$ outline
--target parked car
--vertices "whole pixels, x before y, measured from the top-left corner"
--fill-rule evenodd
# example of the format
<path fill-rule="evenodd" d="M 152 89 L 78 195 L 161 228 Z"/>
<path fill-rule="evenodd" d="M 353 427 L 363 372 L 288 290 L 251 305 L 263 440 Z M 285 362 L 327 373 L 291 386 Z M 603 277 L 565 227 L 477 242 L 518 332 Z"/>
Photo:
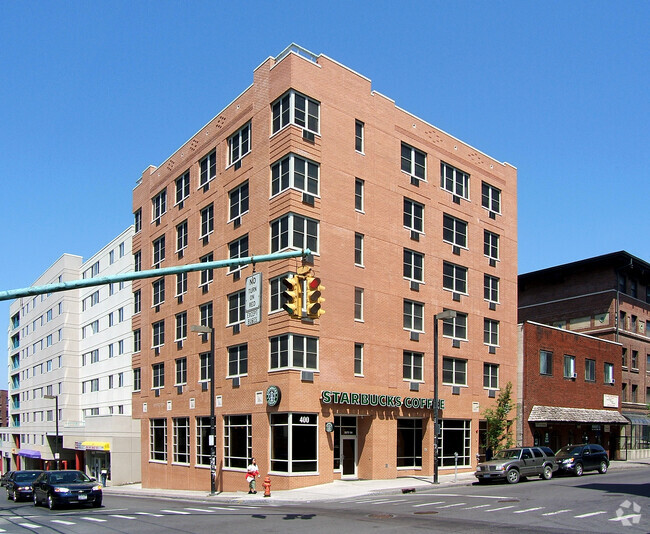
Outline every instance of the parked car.
<path fill-rule="evenodd" d="M 495 479 L 503 479 L 512 484 L 519 482 L 522 477 L 537 476 L 547 480 L 551 479 L 558 466 L 551 450 L 545 447 L 514 447 L 497 452 L 490 461 L 479 463 L 475 475 L 480 483 Z"/>
<path fill-rule="evenodd" d="M 6 486 L 6 484 L 9 478 L 13 475 L 14 471 L 7 471 L 7 472 L 3 474 L 0 478 L 0 486 Z"/>
<path fill-rule="evenodd" d="M 21 470 L 13 472 L 12 476 L 8 479 L 5 485 L 7 493 L 7 499 L 17 502 L 22 498 L 31 500 L 33 491 L 32 484 L 35 479 L 44 471 L 40 470 Z"/>
<path fill-rule="evenodd" d="M 565 473 L 571 473 L 577 476 L 581 476 L 586 471 L 597 470 L 602 474 L 607 472 L 609 465 L 609 459 L 606 451 L 601 445 L 595 444 L 582 444 L 578 445 L 568 445 L 557 451 L 556 456 L 560 472 Z"/>
<path fill-rule="evenodd" d="M 43 471 L 33 483 L 33 500 L 35 507 L 45 501 L 50 509 L 66 504 L 91 504 L 95 507 L 100 507 L 102 503 L 102 486 L 93 478 L 88 477 L 85 473 L 76 470 Z"/>

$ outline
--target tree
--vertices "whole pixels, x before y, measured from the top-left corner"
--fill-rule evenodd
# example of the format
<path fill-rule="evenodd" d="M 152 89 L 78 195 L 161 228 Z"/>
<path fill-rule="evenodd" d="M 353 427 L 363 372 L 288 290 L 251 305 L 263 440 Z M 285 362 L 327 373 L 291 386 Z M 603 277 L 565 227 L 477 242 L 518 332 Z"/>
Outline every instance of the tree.
<path fill-rule="evenodd" d="M 508 382 L 505 387 L 500 393 L 496 401 L 496 406 L 492 408 L 486 408 L 483 413 L 487 423 L 486 447 L 490 448 L 494 453 L 501 449 L 512 447 L 514 443 L 513 437 L 510 431 L 510 426 L 511 422 L 508 417 L 513 408 L 512 394 L 512 382 Z"/>

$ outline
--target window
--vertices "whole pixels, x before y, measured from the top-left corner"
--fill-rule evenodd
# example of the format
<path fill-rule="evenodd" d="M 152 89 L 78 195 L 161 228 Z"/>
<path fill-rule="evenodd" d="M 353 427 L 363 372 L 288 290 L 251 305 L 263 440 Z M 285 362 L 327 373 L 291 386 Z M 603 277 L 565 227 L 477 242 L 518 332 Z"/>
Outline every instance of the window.
<path fill-rule="evenodd" d="M 134 391 L 141 391 L 141 368 L 134 368 L 133 371 L 133 385 Z"/>
<path fill-rule="evenodd" d="M 355 210 L 360 212 L 364 212 L 364 180 L 357 178 L 355 180 Z"/>
<path fill-rule="evenodd" d="M 184 311 L 176 315 L 176 337 L 175 341 L 179 341 L 183 340 L 187 338 L 187 312 Z"/>
<path fill-rule="evenodd" d="M 234 241 L 229 244 L 229 255 L 230 259 L 244 258 L 249 256 L 249 244 L 248 233 Z M 239 271 L 243 269 L 246 265 L 240 265 L 236 266 L 230 266 L 227 273 L 231 273 Z"/>
<path fill-rule="evenodd" d="M 210 421 L 210 417 L 202 416 L 196 418 L 196 465 L 200 465 L 209 466 L 210 464 L 211 453 L 210 436 L 211 426 Z"/>
<path fill-rule="evenodd" d="M 482 207 L 483 207 L 494 213 L 501 213 L 501 190 L 498 189 L 485 182 L 482 182 Z"/>
<path fill-rule="evenodd" d="M 614 382 L 614 365 L 611 363 L 604 363 L 604 383 L 609 384 L 613 384 Z"/>
<path fill-rule="evenodd" d="M 215 178 L 216 174 L 216 150 L 214 150 L 206 156 L 200 160 L 200 180 L 199 187 L 202 187 L 208 184 L 211 180 Z"/>
<path fill-rule="evenodd" d="M 575 365 L 575 356 L 568 355 L 564 355 L 564 378 L 576 378 Z"/>
<path fill-rule="evenodd" d="M 312 370 L 318 370 L 318 338 L 293 334 L 286 334 L 270 338 L 270 369 L 277 369 L 286 368 Z"/>
<path fill-rule="evenodd" d="M 355 376 L 363 376 L 363 359 L 364 345 L 361 343 L 355 343 L 354 348 L 354 372 Z"/>
<path fill-rule="evenodd" d="M 423 325 L 424 305 L 425 304 L 408 300 L 404 300 L 403 307 L 403 327 L 408 330 L 419 332 L 423 332 Z"/>
<path fill-rule="evenodd" d="M 626 369 L 627 369 L 628 365 L 628 360 L 627 349 L 626 347 L 622 347 L 622 367 Z"/>
<path fill-rule="evenodd" d="M 134 232 L 137 233 L 141 231 L 142 227 L 142 213 L 141 209 L 138 209 L 134 214 Z"/>
<path fill-rule="evenodd" d="M 443 336 L 461 340 L 467 340 L 467 315 L 463 313 L 457 312 L 456 318 L 443 319 Z"/>
<path fill-rule="evenodd" d="M 186 272 L 182 273 L 176 273 L 176 295 L 177 297 L 186 293 L 187 291 L 187 273 Z"/>
<path fill-rule="evenodd" d="M 188 221 L 186 220 L 176 226 L 176 252 L 179 252 L 187 248 L 188 244 Z"/>
<path fill-rule="evenodd" d="M 540 350 L 540 365 L 539 367 L 541 375 L 552 375 L 552 367 L 553 353 L 549 351 L 544 350 Z"/>
<path fill-rule="evenodd" d="M 228 377 L 243 376 L 247 375 L 248 371 L 248 351 L 247 344 L 243 344 L 241 345 L 233 346 L 228 348 Z"/>
<path fill-rule="evenodd" d="M 467 385 L 467 361 L 460 359 L 447 357 L 443 357 L 443 384 L 464 386 Z"/>
<path fill-rule="evenodd" d="M 446 467 L 462 466 L 471 467 L 471 445 L 472 441 L 471 420 L 462 420 L 440 419 L 439 458 L 439 465 Z"/>
<path fill-rule="evenodd" d="M 355 149 L 357 152 L 364 153 L 364 123 L 358 120 L 355 120 Z"/>
<path fill-rule="evenodd" d="M 420 180 L 426 180 L 426 153 L 419 150 L 404 143 L 401 143 L 401 170 Z"/>
<path fill-rule="evenodd" d="M 213 281 L 213 269 L 208 269 L 206 270 L 202 270 L 200 276 L 200 282 L 199 287 L 208 285 L 209 283 Z M 210 253 L 200 258 L 200 263 L 207 263 L 213 261 L 213 253 Z"/>
<path fill-rule="evenodd" d="M 210 352 L 208 352 L 199 354 L 200 366 L 200 375 L 199 382 L 206 382 L 210 380 L 211 376 L 211 371 L 210 364 L 211 356 Z"/>
<path fill-rule="evenodd" d="M 631 395 L 630 402 L 635 403 L 639 402 L 638 401 L 638 385 L 636 384 L 631 384 Z"/>
<path fill-rule="evenodd" d="M 243 323 L 245 320 L 245 290 L 241 290 L 228 296 L 228 326 Z"/>
<path fill-rule="evenodd" d="M 637 370 L 638 372 L 638 351 L 636 350 L 632 350 L 631 353 L 631 366 L 632 370 Z"/>
<path fill-rule="evenodd" d="M 224 467 L 245 469 L 252 458 L 252 426 L 251 415 L 229 415 L 224 417 Z"/>
<path fill-rule="evenodd" d="M 158 221 L 166 211 L 166 189 L 164 189 L 152 199 L 152 221 Z"/>
<path fill-rule="evenodd" d="M 246 181 L 231 191 L 229 195 L 230 202 L 229 222 L 242 216 L 249 211 L 249 182 Z"/>
<path fill-rule="evenodd" d="M 596 378 L 596 364 L 595 360 L 591 359 L 585 359 L 585 380 L 591 382 L 595 382 Z"/>
<path fill-rule="evenodd" d="M 455 246 L 467 248 L 467 222 L 449 215 L 445 214 L 443 216 L 443 240 Z"/>
<path fill-rule="evenodd" d="M 356 287 L 355 289 L 354 300 L 354 319 L 358 321 L 363 321 L 363 299 L 364 289 Z"/>
<path fill-rule="evenodd" d="M 289 154 L 281 160 L 275 163 L 271 167 L 271 196 L 275 196 L 281 192 L 291 188 L 313 195 L 318 196 L 319 192 L 319 164 L 315 162 L 305 159 L 294 154 Z"/>
<path fill-rule="evenodd" d="M 403 277 L 409 280 L 421 283 L 424 283 L 423 272 L 424 255 L 418 252 L 406 249 L 403 250 Z"/>
<path fill-rule="evenodd" d="M 181 417 L 177 418 L 173 418 L 173 463 L 189 464 L 190 460 L 190 442 L 189 421 L 189 417 Z"/>
<path fill-rule="evenodd" d="M 187 357 L 182 357 L 175 360 L 176 367 L 176 371 L 175 384 L 176 386 L 181 385 L 185 385 L 187 382 Z"/>
<path fill-rule="evenodd" d="M 176 190 L 176 197 L 175 201 L 177 205 L 182 202 L 189 197 L 190 193 L 190 175 L 189 170 L 175 180 Z"/>
<path fill-rule="evenodd" d="M 319 133 L 319 120 L 320 104 L 316 101 L 292 90 L 290 90 L 272 104 L 272 134 L 276 133 L 283 128 L 290 124 L 294 124 L 305 129 L 317 134 Z"/>
<path fill-rule="evenodd" d="M 363 246 L 364 238 L 363 234 L 355 233 L 355 244 L 354 255 L 355 259 L 354 263 L 358 266 L 363 266 Z"/>
<path fill-rule="evenodd" d="M 141 271 L 141 251 L 137 251 L 133 254 L 134 260 L 134 271 L 136 272 Z"/>
<path fill-rule="evenodd" d="M 499 260 L 499 235 L 484 229 L 484 255 L 493 260 Z"/>
<path fill-rule="evenodd" d="M 486 318 L 484 320 L 484 344 L 491 346 L 499 346 L 499 321 L 494 320 Z"/>
<path fill-rule="evenodd" d="M 95 349 L 91 351 L 90 356 L 90 361 L 91 363 L 95 363 L 99 362 L 99 350 L 97 349 Z"/>
<path fill-rule="evenodd" d="M 157 389 L 164 388 L 164 363 L 160 362 L 162 363 L 157 363 L 152 365 L 152 388 Z"/>
<path fill-rule="evenodd" d="M 152 329 L 153 337 L 153 343 L 152 348 L 158 348 L 164 345 L 164 320 L 152 324 Z"/>
<path fill-rule="evenodd" d="M 449 192 L 458 197 L 469 200 L 469 174 L 466 173 L 446 163 L 441 162 L 441 188 Z"/>
<path fill-rule="evenodd" d="M 294 214 L 289 214 L 271 222 L 271 251 L 272 253 L 291 248 L 304 249 L 308 248 L 314 253 L 318 253 L 318 238 L 319 222 L 315 220 L 304 217 Z"/>
<path fill-rule="evenodd" d="M 271 470 L 290 474 L 297 473 L 316 472 L 318 468 L 318 451 L 317 430 L 318 418 L 317 414 L 294 413 L 270 413 L 271 433 Z"/>
<path fill-rule="evenodd" d="M 420 233 L 424 233 L 423 224 L 423 218 L 424 206 L 421 204 L 407 198 L 404 198 L 404 226 L 408 229 Z"/>
<path fill-rule="evenodd" d="M 422 468 L 422 446 L 423 426 L 422 419 L 405 419 L 399 418 L 397 421 L 397 468 Z"/>
<path fill-rule="evenodd" d="M 229 158 L 229 164 L 232 165 L 237 162 L 250 152 L 251 148 L 251 123 L 249 122 L 234 134 L 228 138 Z"/>
<path fill-rule="evenodd" d="M 167 419 L 150 419 L 150 460 L 166 462 L 167 460 Z"/>
<path fill-rule="evenodd" d="M 165 234 L 153 241 L 153 266 L 158 266 L 165 258 Z"/>
<path fill-rule="evenodd" d="M 141 351 L 141 329 L 137 329 L 133 331 L 133 351 L 137 353 Z"/>
<path fill-rule="evenodd" d="M 408 351 L 403 351 L 403 379 L 410 381 L 423 381 L 423 353 Z"/>
<path fill-rule="evenodd" d="M 205 238 L 214 231 L 214 208 L 212 203 L 210 205 L 202 209 L 200 213 L 201 217 L 201 231 L 200 238 Z"/>
<path fill-rule="evenodd" d="M 499 278 L 485 274 L 484 277 L 484 299 L 490 302 L 499 303 Z"/>
<path fill-rule="evenodd" d="M 483 387 L 489 389 L 499 389 L 499 365 L 490 363 L 484 363 L 483 378 Z"/>
<path fill-rule="evenodd" d="M 112 249 L 109 253 L 109 265 L 111 265 L 113 264 L 115 260 L 114 256 L 114 252 Z"/>
<path fill-rule="evenodd" d="M 468 269 L 465 267 L 447 262 L 443 262 L 443 288 L 452 291 L 456 293 L 467 294 L 467 277 Z"/>
<path fill-rule="evenodd" d="M 152 283 L 153 301 L 153 306 L 159 306 L 164 303 L 165 297 L 165 281 L 164 277 L 157 280 Z"/>
<path fill-rule="evenodd" d="M 212 328 L 213 326 L 213 306 L 212 301 L 204 304 L 200 305 L 200 325 L 205 326 Z"/>

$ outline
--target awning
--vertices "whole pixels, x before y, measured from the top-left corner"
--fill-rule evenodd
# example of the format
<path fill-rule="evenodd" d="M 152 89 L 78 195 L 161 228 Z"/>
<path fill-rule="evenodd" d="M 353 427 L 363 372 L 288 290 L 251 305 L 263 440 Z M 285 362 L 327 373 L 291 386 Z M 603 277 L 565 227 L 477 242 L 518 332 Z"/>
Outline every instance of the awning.
<path fill-rule="evenodd" d="M 635 425 L 650 426 L 650 417 L 641 414 L 631 413 L 624 413 L 623 415 L 633 424 Z"/>
<path fill-rule="evenodd" d="M 17 453 L 19 457 L 20 456 L 30 458 L 41 458 L 41 453 L 40 451 L 25 449 L 19 449 Z"/>
<path fill-rule="evenodd" d="M 87 450 L 110 451 L 110 443 L 108 442 L 85 441 L 80 444 Z"/>
<path fill-rule="evenodd" d="M 582 423 L 605 424 L 628 424 L 628 420 L 617 411 L 608 410 L 590 409 L 547 406 L 539 406 L 535 405 L 531 411 L 528 420 L 530 422 L 563 422 Z"/>

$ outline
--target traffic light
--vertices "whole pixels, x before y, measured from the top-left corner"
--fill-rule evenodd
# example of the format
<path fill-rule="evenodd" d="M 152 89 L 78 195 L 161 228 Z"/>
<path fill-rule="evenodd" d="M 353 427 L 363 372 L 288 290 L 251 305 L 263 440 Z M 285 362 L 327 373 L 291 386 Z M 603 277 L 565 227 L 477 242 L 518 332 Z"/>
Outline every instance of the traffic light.
<path fill-rule="evenodd" d="M 297 275 L 292 275 L 282 279 L 282 282 L 286 289 L 283 291 L 282 295 L 285 300 L 283 307 L 289 314 L 292 318 L 301 318 L 302 314 L 302 305 L 301 301 L 302 285 L 301 279 Z"/>
<path fill-rule="evenodd" d="M 322 308 L 322 303 L 326 300 L 322 297 L 322 293 L 325 288 L 321 284 L 321 280 L 317 277 L 307 276 L 306 279 L 307 292 L 306 297 L 306 309 L 308 317 L 314 319 L 318 318 L 326 312 Z"/>

